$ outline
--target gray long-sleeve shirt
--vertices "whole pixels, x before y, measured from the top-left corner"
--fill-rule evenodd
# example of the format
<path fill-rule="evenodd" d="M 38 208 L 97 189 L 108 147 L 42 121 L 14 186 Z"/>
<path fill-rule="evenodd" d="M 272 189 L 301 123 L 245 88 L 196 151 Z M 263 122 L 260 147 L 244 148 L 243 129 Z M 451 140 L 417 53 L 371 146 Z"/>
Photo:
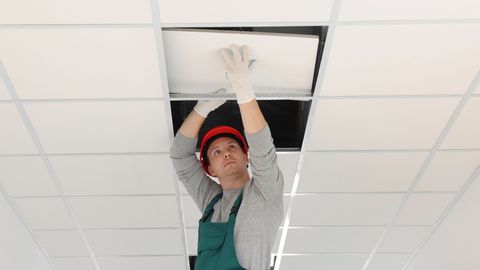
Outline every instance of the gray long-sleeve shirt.
<path fill-rule="evenodd" d="M 244 188 L 242 203 L 237 215 L 234 231 L 235 248 L 238 260 L 242 267 L 249 270 L 265 270 L 269 269 L 271 253 L 278 229 L 283 219 L 283 187 L 284 183 L 283 176 L 278 166 L 275 148 L 268 124 L 263 129 L 253 134 L 245 134 L 249 147 L 249 157 L 252 174 L 252 178 L 247 182 Z M 222 192 L 222 187 L 210 179 L 203 170 L 200 163 L 195 154 L 195 148 L 198 138 L 189 138 L 177 132 L 170 150 L 170 157 L 178 176 L 202 213 L 214 196 Z M 211 222 L 226 222 L 232 206 L 243 188 L 235 189 L 224 190 L 222 199 L 215 206 Z"/>

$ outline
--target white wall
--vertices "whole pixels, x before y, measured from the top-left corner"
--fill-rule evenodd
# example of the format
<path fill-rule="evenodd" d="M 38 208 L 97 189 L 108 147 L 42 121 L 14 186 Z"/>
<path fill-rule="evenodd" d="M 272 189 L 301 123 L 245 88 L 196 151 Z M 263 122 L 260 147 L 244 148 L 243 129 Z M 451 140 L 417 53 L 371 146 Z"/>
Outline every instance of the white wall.
<path fill-rule="evenodd" d="M 34 241 L 24 226 L 6 200 L 2 193 L 0 193 L 0 269 L 11 270 L 52 270 L 52 268 L 38 248 Z"/>

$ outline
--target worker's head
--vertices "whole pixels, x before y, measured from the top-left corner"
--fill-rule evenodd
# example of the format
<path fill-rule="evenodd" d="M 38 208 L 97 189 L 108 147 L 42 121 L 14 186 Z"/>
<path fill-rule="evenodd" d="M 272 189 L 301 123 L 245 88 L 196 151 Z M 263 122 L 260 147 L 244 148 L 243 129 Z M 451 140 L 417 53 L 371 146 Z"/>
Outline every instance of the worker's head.
<path fill-rule="evenodd" d="M 200 147 L 200 161 L 204 170 L 208 175 L 219 178 L 248 173 L 247 169 L 248 161 L 248 147 L 244 138 L 238 130 L 228 126 L 218 126 L 208 131 L 203 137 Z"/>

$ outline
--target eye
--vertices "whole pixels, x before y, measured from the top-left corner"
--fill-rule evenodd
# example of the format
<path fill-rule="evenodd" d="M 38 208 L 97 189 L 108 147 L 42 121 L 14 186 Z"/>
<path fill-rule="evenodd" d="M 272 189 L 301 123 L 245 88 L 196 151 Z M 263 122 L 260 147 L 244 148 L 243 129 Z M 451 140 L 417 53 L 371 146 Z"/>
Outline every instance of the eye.
<path fill-rule="evenodd" d="M 218 149 L 214 151 L 213 154 L 216 155 L 220 152 L 219 151 Z"/>

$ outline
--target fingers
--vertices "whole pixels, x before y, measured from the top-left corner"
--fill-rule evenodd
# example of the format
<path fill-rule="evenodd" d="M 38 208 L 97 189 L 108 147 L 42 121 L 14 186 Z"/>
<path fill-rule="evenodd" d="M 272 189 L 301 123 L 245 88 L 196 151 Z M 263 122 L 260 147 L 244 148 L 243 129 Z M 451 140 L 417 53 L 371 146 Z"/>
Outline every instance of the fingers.
<path fill-rule="evenodd" d="M 228 52 L 227 49 L 223 48 L 220 50 L 222 58 L 226 65 L 229 70 L 231 70 L 233 68 L 234 64 L 232 61 Z"/>
<path fill-rule="evenodd" d="M 241 57 L 239 49 L 237 45 L 231 45 L 231 49 L 233 53 L 234 57 L 236 63 L 238 64 L 242 63 L 242 57 Z"/>
<path fill-rule="evenodd" d="M 236 45 L 234 44 L 230 46 L 231 50 L 231 52 L 233 55 L 233 60 L 232 58 L 229 49 L 223 48 L 220 51 L 223 59 L 229 69 L 233 69 L 236 65 L 248 63 L 249 57 L 249 53 L 248 46 L 242 46 L 242 53 L 240 53 L 240 48 Z"/>
<path fill-rule="evenodd" d="M 242 47 L 243 51 L 242 49 L 243 53 L 242 51 L 243 57 L 243 63 L 248 63 L 249 57 L 249 53 L 248 46 L 245 45 Z"/>

